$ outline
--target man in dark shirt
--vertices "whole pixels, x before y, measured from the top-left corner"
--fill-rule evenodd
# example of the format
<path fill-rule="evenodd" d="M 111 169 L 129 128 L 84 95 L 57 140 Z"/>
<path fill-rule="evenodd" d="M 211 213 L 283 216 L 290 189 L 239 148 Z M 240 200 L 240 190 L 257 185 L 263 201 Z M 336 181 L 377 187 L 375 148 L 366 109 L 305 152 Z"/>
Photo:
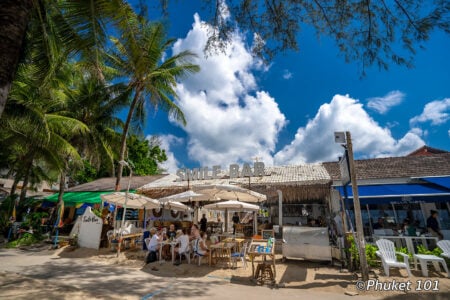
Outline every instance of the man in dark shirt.
<path fill-rule="evenodd" d="M 438 215 L 437 211 L 433 210 L 431 210 L 431 214 L 429 218 L 427 220 L 427 226 L 428 230 L 432 235 L 438 237 L 440 241 L 441 240 L 443 239 L 443 236 L 440 230 L 438 221 L 437 220 Z"/>
<path fill-rule="evenodd" d="M 204 215 L 203 213 L 202 218 L 200 221 L 200 229 L 202 232 L 206 232 L 207 228 L 207 221 L 205 213 Z"/>
<path fill-rule="evenodd" d="M 240 220 L 239 221 L 239 216 L 237 212 L 235 212 L 232 218 L 233 226 L 233 234 L 235 234 L 236 230 L 236 224 L 238 224 Z"/>

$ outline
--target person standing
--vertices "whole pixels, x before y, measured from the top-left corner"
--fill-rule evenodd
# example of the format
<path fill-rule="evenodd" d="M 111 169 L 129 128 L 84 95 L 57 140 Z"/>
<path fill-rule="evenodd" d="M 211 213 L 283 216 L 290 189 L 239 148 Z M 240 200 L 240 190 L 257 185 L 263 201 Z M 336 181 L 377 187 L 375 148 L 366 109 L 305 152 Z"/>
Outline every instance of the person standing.
<path fill-rule="evenodd" d="M 239 224 L 240 218 L 239 220 L 239 216 L 237 212 L 235 212 L 232 218 L 233 226 L 233 234 L 237 233 L 236 232 L 236 225 Z"/>
<path fill-rule="evenodd" d="M 443 239 L 443 235 L 440 230 L 439 224 L 437 219 L 438 215 L 438 212 L 434 210 L 431 210 L 430 212 L 431 214 L 429 218 L 427 220 L 427 228 L 428 230 L 433 236 L 438 237 L 439 241 Z"/>
<path fill-rule="evenodd" d="M 205 213 L 204 215 L 203 213 L 202 218 L 200 221 L 200 231 L 205 232 L 206 232 L 207 226 L 207 219 Z"/>

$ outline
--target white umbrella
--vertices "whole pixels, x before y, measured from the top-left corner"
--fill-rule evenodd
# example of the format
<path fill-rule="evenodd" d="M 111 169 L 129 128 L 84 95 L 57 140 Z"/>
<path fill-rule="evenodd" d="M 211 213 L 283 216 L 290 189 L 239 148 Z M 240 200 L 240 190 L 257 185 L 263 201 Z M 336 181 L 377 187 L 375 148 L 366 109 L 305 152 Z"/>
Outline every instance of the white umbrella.
<path fill-rule="evenodd" d="M 167 201 L 163 203 L 162 204 L 164 209 L 168 209 L 173 210 L 186 212 L 191 210 L 192 209 L 188 206 L 180 202 L 174 201 Z"/>
<path fill-rule="evenodd" d="M 189 190 L 184 192 L 172 195 L 165 197 L 159 199 L 160 202 L 173 201 L 183 202 L 192 201 L 202 201 L 209 200 L 208 196 L 203 194 L 197 193 L 191 190 Z"/>
<path fill-rule="evenodd" d="M 129 208 L 141 209 L 143 208 L 147 209 L 160 208 L 161 204 L 157 200 L 138 194 L 132 193 L 128 193 L 128 195 L 124 192 L 116 192 L 108 194 L 102 194 L 101 199 L 106 202 L 121 206 L 124 206 L 126 200 L 126 207 Z"/>
<path fill-rule="evenodd" d="M 197 192 L 210 197 L 210 199 L 234 200 L 238 200 L 248 202 L 259 202 L 264 201 L 267 199 L 266 195 L 252 191 L 248 189 L 237 186 L 231 185 L 222 185 L 214 184 L 216 185 L 193 186 L 193 189 Z"/>
<path fill-rule="evenodd" d="M 207 209 L 216 210 L 224 210 L 229 209 L 229 210 L 250 211 L 258 211 L 260 206 L 236 200 L 228 200 L 230 201 L 218 202 L 214 203 L 203 206 L 203 208 Z"/>

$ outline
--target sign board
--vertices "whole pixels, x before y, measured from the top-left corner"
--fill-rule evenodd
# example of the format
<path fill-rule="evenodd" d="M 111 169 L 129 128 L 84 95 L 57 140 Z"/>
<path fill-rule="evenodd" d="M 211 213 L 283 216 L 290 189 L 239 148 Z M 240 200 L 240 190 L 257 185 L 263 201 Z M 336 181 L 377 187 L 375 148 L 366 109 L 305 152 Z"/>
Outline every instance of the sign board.
<path fill-rule="evenodd" d="M 101 218 L 98 217 L 92 212 L 91 207 L 87 207 L 83 215 L 78 217 L 73 229 L 70 235 L 77 234 L 78 236 L 78 246 L 86 248 L 99 249 L 103 222 Z"/>
<path fill-rule="evenodd" d="M 221 167 L 217 165 L 211 168 L 207 167 L 203 167 L 191 169 L 186 168 L 177 170 L 176 174 L 178 177 L 178 181 L 208 180 L 209 179 L 220 179 Z M 253 168 L 247 163 L 243 164 L 242 168 L 237 164 L 233 164 L 229 165 L 229 178 L 231 179 L 235 178 L 254 177 L 265 176 L 265 166 L 263 162 L 254 162 Z"/>
<path fill-rule="evenodd" d="M 275 238 L 274 230 L 262 230 L 261 233 L 262 237 L 264 240 L 268 240 L 270 238 Z"/>

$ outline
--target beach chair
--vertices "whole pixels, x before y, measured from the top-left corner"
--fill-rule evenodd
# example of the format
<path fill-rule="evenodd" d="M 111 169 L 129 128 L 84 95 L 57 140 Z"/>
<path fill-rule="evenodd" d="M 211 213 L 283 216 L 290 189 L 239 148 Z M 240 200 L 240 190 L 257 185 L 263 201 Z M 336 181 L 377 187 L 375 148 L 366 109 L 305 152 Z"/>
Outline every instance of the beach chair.
<path fill-rule="evenodd" d="M 410 278 L 411 274 L 409 263 L 409 256 L 406 254 L 400 252 L 396 252 L 394 244 L 391 240 L 381 239 L 375 242 L 379 249 L 376 253 L 378 257 L 380 257 L 386 276 L 389 276 L 389 267 L 405 268 Z M 397 254 L 403 256 L 404 261 L 402 262 L 397 261 Z"/>
<path fill-rule="evenodd" d="M 235 252 L 231 254 L 231 258 L 233 262 L 233 267 L 236 268 L 237 266 L 237 260 L 240 258 L 243 264 L 243 268 L 246 269 L 247 264 L 246 260 L 246 256 L 248 245 L 249 244 L 245 243 L 244 244 L 240 252 Z"/>
<path fill-rule="evenodd" d="M 450 240 L 441 240 L 437 242 L 437 246 L 444 252 L 440 254 L 442 255 L 441 256 L 445 257 L 450 259 Z"/>

